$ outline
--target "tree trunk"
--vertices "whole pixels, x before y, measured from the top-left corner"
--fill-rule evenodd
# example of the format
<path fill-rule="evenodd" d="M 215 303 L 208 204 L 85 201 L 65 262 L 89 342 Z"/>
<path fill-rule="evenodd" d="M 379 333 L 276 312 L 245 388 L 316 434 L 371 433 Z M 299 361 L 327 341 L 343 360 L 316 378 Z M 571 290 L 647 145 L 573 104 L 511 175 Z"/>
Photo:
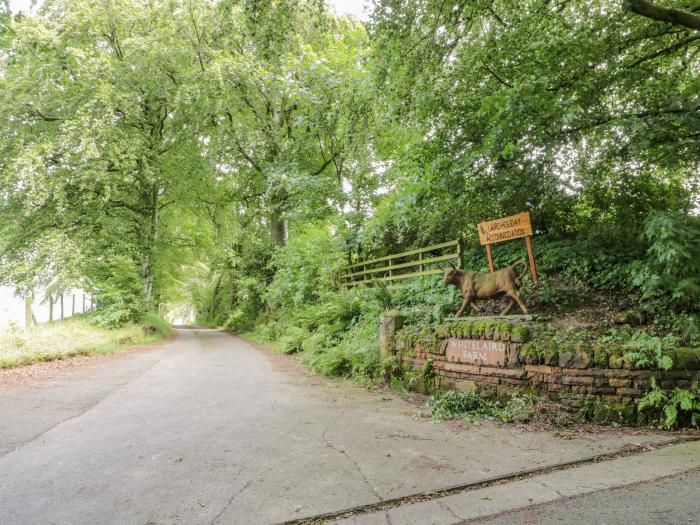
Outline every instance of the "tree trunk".
<path fill-rule="evenodd" d="M 73 293 L 72 296 L 72 304 L 71 317 L 75 315 L 75 293 Z"/>
<path fill-rule="evenodd" d="M 157 240 L 157 232 L 159 216 L 158 211 L 158 197 L 159 189 L 155 184 L 151 191 L 150 198 L 150 212 L 148 233 L 145 244 L 146 252 L 146 259 L 142 268 L 142 276 L 144 283 L 144 303 L 146 310 L 150 310 L 152 305 L 153 297 L 153 269 L 155 245 Z"/>
<path fill-rule="evenodd" d="M 64 295 L 62 292 L 60 295 L 60 319 L 63 320 L 64 318 Z"/>
<path fill-rule="evenodd" d="M 33 300 L 33 295 L 30 294 L 29 296 L 25 297 L 25 328 L 31 327 L 33 323 L 33 317 L 34 319 L 32 306 Z"/>
<path fill-rule="evenodd" d="M 53 320 L 53 311 L 54 301 L 52 296 L 49 296 L 49 304 L 50 308 L 49 315 L 49 322 L 52 322 Z"/>
<path fill-rule="evenodd" d="M 283 219 L 272 219 L 270 222 L 270 239 L 273 245 L 277 247 L 282 247 L 286 246 L 288 237 L 288 225 L 287 220 Z"/>

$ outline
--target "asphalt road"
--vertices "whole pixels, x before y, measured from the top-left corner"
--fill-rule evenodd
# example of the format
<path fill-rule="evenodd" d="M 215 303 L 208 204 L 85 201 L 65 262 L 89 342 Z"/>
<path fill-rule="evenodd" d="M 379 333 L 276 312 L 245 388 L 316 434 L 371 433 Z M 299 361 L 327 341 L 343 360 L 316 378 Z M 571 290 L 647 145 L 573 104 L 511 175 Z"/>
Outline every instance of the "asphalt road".
<path fill-rule="evenodd" d="M 156 348 L 94 363 L 23 383 L 0 383 L 0 521 L 1 525 L 38 524 L 260 524 L 275 523 L 421 493 L 624 449 L 632 444 L 665 442 L 669 436 L 612 431 L 562 439 L 554 434 L 488 424 L 460 428 L 415 417 L 417 407 L 393 395 L 369 391 L 351 382 L 313 377 L 285 356 L 274 356 L 228 334 L 205 329 L 183 329 L 175 339 Z"/>

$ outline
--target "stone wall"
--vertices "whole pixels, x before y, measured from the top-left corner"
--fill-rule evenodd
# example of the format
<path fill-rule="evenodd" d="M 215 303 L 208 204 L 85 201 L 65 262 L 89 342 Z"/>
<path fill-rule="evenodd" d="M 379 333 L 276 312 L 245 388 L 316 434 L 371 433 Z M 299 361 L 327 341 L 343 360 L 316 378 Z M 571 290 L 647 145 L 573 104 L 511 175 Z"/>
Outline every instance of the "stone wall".
<path fill-rule="evenodd" d="M 540 324 L 492 319 L 484 320 L 475 319 L 442 325 L 435 333 L 412 333 L 406 330 L 398 332 L 393 346 L 398 357 L 414 369 L 424 369 L 427 359 L 435 374 L 439 390 L 478 390 L 482 394 L 505 398 L 516 392 L 535 393 L 573 408 L 590 411 L 591 419 L 603 422 L 639 422 L 635 404 L 650 388 L 652 377 L 666 390 L 689 386 L 694 379 L 700 377 L 700 350 L 696 349 L 674 358 L 677 369 L 666 371 L 636 369 L 622 358 L 621 352 L 603 354 L 584 348 L 571 348 L 536 351 L 529 342 Z"/>

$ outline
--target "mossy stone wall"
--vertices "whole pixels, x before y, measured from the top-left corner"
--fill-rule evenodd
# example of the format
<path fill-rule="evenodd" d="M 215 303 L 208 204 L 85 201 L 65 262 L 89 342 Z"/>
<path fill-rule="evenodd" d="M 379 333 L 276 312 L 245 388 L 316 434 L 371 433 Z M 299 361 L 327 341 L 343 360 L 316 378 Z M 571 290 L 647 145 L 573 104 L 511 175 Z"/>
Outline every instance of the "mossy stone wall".
<path fill-rule="evenodd" d="M 397 356 L 418 371 L 429 358 L 436 378 L 436 387 L 442 390 L 478 390 L 484 395 L 505 398 L 516 392 L 534 393 L 585 412 L 592 421 L 630 423 L 640 422 L 636 407 L 637 402 L 649 389 L 653 377 L 663 389 L 684 388 L 700 377 L 700 349 L 680 349 L 674 353 L 674 369 L 668 371 L 635 369 L 618 351 L 591 350 L 580 344 L 562 345 L 534 344 L 536 325 L 532 323 L 499 319 L 470 320 L 445 323 L 433 331 L 413 331 L 408 327 L 398 332 L 394 346 Z M 445 349 L 448 338 L 477 339 L 505 342 L 508 357 L 506 366 L 486 366 L 482 364 L 450 361 L 445 358 Z"/>

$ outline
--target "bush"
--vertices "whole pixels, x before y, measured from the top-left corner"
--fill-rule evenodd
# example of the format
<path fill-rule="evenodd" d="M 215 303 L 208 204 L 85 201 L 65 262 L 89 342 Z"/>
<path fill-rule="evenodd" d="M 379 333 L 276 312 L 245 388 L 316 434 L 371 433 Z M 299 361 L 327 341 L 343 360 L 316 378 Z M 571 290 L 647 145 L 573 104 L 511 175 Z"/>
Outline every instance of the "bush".
<path fill-rule="evenodd" d="M 431 396 L 427 401 L 427 405 L 430 410 L 433 421 L 440 421 L 448 419 L 464 419 L 475 422 L 484 417 L 491 418 L 494 413 L 494 404 L 483 399 L 474 391 L 463 392 L 457 391 L 447 391 L 447 392 Z"/>
<path fill-rule="evenodd" d="M 297 307 L 317 301 L 323 291 L 335 288 L 335 281 L 344 262 L 344 257 L 339 242 L 332 234 L 328 225 L 313 225 L 291 237 L 288 245 L 273 255 L 272 265 L 275 269 L 275 276 L 269 287 L 266 297 L 274 305 L 286 308 Z"/>
<path fill-rule="evenodd" d="M 645 235 L 650 244 L 647 263 L 649 268 L 648 277 L 638 279 L 638 283 L 643 287 L 646 295 L 679 310 L 697 311 L 700 303 L 700 217 L 677 214 L 657 214 L 647 220 L 645 226 Z"/>
<path fill-rule="evenodd" d="M 296 353 L 301 351 L 304 343 L 310 336 L 309 332 L 301 328 L 295 327 L 288 327 L 282 336 L 279 340 L 279 348 L 283 353 L 288 354 Z"/>
<path fill-rule="evenodd" d="M 146 313 L 141 316 L 140 322 L 146 334 L 157 334 L 162 337 L 167 337 L 172 334 L 173 330 L 172 326 L 166 321 L 153 313 Z"/>
<path fill-rule="evenodd" d="M 224 324 L 225 328 L 238 332 L 249 330 L 253 328 L 258 317 L 264 308 L 263 294 L 264 290 L 264 285 L 258 280 L 251 277 L 246 277 L 238 281 L 237 302 L 239 306 L 230 313 Z"/>
<path fill-rule="evenodd" d="M 93 300 L 98 307 L 87 315 L 92 323 L 105 328 L 115 328 L 138 319 L 144 309 L 143 298 L 143 282 L 134 261 L 126 257 L 113 257 L 95 261 L 90 279 L 93 284 L 92 293 Z"/>
<path fill-rule="evenodd" d="M 691 426 L 697 428 L 700 424 L 700 385 L 697 380 L 687 389 L 676 388 L 669 394 L 659 387 L 653 377 L 651 389 L 640 401 L 638 407 L 640 411 L 650 411 L 656 414 L 651 419 L 656 425 L 668 429 L 680 426 Z"/>

